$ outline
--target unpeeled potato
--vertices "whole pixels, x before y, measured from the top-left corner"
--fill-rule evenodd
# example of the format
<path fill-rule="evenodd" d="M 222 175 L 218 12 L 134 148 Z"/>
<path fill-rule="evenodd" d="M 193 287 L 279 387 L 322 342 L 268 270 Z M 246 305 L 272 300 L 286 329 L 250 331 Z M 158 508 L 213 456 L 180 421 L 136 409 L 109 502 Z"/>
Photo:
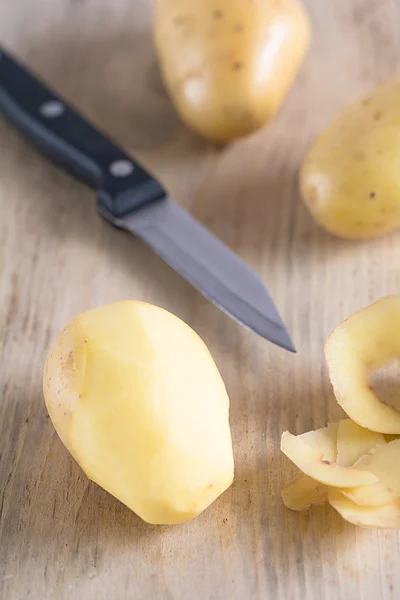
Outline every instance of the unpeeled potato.
<path fill-rule="evenodd" d="M 305 204 L 316 221 L 332 233 L 343 238 L 358 239 L 375 237 L 400 228 L 400 180 L 399 176 L 400 148 L 400 77 L 395 77 L 386 81 L 345 108 L 316 140 L 306 156 L 301 170 L 300 183 L 301 193 Z"/>
<path fill-rule="evenodd" d="M 54 426 L 64 444 L 89 477 L 124 503 L 147 522 L 154 524 L 175 524 L 193 518 L 209 506 L 232 482 L 234 469 L 229 421 L 229 401 L 223 381 L 211 356 L 202 340 L 181 320 L 164 310 L 142 302 L 127 301 L 107 305 L 78 315 L 66 326 L 53 343 L 46 361 L 43 380 L 45 401 Z"/>
<path fill-rule="evenodd" d="M 198 133 L 214 141 L 225 142 L 255 131 L 274 116 L 286 95 L 300 66 L 309 43 L 310 33 L 310 22 L 302 5 L 296 0 L 155 0 L 154 13 L 154 36 L 162 74 L 173 103 L 184 122 Z"/>

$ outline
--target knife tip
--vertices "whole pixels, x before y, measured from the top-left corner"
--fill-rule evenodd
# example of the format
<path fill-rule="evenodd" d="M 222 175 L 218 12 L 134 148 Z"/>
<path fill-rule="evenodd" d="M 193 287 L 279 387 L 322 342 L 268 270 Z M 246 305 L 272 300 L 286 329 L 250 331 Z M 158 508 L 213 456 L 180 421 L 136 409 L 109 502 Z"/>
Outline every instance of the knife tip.
<path fill-rule="evenodd" d="M 292 341 L 290 339 L 290 343 L 289 343 L 284 346 L 283 347 L 290 352 L 294 354 L 298 353 Z"/>
<path fill-rule="evenodd" d="M 281 339 L 277 340 L 277 344 L 283 348 L 284 349 L 294 354 L 298 353 L 286 329 L 283 329 L 282 332 Z"/>
<path fill-rule="evenodd" d="M 267 327 L 262 329 L 257 332 L 262 335 L 262 336 L 276 345 L 296 355 L 297 351 L 293 342 L 290 336 L 286 327 L 280 318 L 279 321 L 274 323 L 274 327 L 272 329 L 270 320 Z"/>

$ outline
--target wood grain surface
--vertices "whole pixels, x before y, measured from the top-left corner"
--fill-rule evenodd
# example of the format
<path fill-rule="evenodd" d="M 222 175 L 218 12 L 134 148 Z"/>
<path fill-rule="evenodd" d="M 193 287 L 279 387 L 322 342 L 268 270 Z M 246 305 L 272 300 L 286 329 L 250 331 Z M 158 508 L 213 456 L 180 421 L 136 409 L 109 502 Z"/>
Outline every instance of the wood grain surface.
<path fill-rule="evenodd" d="M 176 198 L 260 273 L 277 303 L 298 347 L 298 355 L 287 354 L 237 325 L 196 292 L 140 242 L 111 228 L 96 215 L 92 193 L 43 159 L 4 119 L 0 119 L 0 594 L 2 600 L 47 599 L 100 600 L 359 600 L 400 598 L 399 533 L 362 530 L 347 524 L 329 507 L 318 507 L 304 514 L 291 513 L 281 504 L 280 489 L 295 471 L 279 450 L 280 433 L 286 428 L 299 433 L 342 415 L 332 395 L 323 359 L 323 341 L 334 326 L 358 308 L 400 288 L 399 233 L 373 241 L 352 244 L 329 237 L 310 218 L 299 200 L 297 180 L 300 161 L 311 140 L 341 107 L 387 75 L 400 70 L 400 2 L 395 0 L 305 0 L 313 21 L 313 42 L 303 69 L 276 120 L 261 132 L 224 148 L 216 148 L 189 132 L 178 119 L 161 84 L 150 36 L 151 5 L 144 0 L 3 0 L 0 4 L 0 40 L 30 64 L 41 75 L 153 170 Z M 43 363 L 51 340 L 70 317 L 90 307 L 124 298 L 144 299 L 167 308 L 187 321 L 206 340 L 226 381 L 231 399 L 231 420 L 237 476 L 232 487 L 204 514 L 183 526 L 150 527 L 95 484 L 90 483 L 62 446 L 47 416 L 40 387 Z"/>

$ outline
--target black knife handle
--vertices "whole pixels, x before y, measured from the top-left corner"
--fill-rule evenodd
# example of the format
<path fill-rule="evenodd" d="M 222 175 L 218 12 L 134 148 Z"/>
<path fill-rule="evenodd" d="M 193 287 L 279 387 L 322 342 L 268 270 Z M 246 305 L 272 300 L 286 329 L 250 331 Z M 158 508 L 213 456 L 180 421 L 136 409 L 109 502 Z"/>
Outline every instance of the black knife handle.
<path fill-rule="evenodd" d="M 144 170 L 142 166 L 125 153 L 105 135 L 90 123 L 18 61 L 0 47 L 0 110 L 44 153 L 53 161 L 61 165 L 76 177 L 93 187 L 98 193 L 98 200 L 102 208 L 117 219 L 149 202 L 163 198 L 166 194 L 160 183 Z"/>

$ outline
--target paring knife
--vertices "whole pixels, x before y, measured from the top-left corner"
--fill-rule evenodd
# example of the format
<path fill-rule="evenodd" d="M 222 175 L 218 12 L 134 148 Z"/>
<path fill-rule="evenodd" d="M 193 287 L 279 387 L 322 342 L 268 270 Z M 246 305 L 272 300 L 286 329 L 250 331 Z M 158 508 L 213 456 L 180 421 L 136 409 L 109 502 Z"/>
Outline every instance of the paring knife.
<path fill-rule="evenodd" d="M 238 322 L 281 347 L 294 352 L 295 348 L 271 298 L 257 274 L 226 246 L 170 198 L 160 183 L 105 135 L 91 124 L 0 46 L 0 110 L 49 158 L 95 189 L 97 193 L 97 206 L 100 214 L 118 228 L 129 231 L 143 240 L 165 261 L 208 298 Z"/>

